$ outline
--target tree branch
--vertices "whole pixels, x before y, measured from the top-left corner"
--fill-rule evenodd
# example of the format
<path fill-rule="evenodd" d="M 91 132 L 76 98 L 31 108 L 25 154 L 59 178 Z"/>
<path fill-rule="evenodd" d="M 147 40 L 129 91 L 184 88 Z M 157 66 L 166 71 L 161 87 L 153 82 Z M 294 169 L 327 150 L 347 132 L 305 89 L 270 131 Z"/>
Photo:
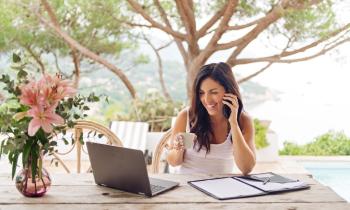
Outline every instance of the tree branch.
<path fill-rule="evenodd" d="M 53 54 L 55 62 L 55 65 L 59 74 L 63 75 L 65 78 L 68 78 L 68 75 L 63 72 L 62 71 L 60 67 L 59 68 L 58 57 L 55 52 L 51 51 L 52 55 Z"/>
<path fill-rule="evenodd" d="M 250 27 L 251 26 L 255 25 L 260 22 L 263 18 L 264 17 L 257 19 L 248 23 L 240 25 L 227 26 L 225 30 L 225 32 L 233 30 L 239 30 Z M 213 29 L 207 32 L 205 35 L 209 34 L 217 30 L 217 28 L 216 28 L 214 29 Z"/>
<path fill-rule="evenodd" d="M 233 30 L 239 30 L 255 25 L 259 23 L 263 18 L 264 17 L 260 18 L 245 24 L 239 25 L 228 26 L 227 29 L 228 31 Z"/>
<path fill-rule="evenodd" d="M 196 25 L 194 15 L 194 11 L 190 9 L 190 6 L 189 6 L 187 1 L 179 0 L 175 0 L 178 12 L 180 16 L 182 23 L 185 27 L 187 34 L 186 38 L 189 48 L 189 52 L 190 50 L 189 56 L 194 56 L 198 55 L 199 51 L 199 47 L 196 36 Z M 191 58 L 192 57 L 188 58 L 191 59 Z"/>
<path fill-rule="evenodd" d="M 336 43 L 329 47 L 324 47 L 323 49 L 316 53 L 310 56 L 302 57 L 304 58 L 290 59 L 279 60 L 276 62 L 281 63 L 291 63 L 304 61 L 312 59 L 324 54 L 340 45 L 350 41 L 350 38 L 348 38 Z"/>
<path fill-rule="evenodd" d="M 282 0 L 264 17 L 260 20 L 260 24 L 259 22 L 256 27 L 243 37 L 239 40 L 241 40 L 233 52 L 227 60 L 227 63 L 231 66 L 237 65 L 236 64 L 236 59 L 237 57 L 242 51 L 244 49 L 263 31 L 271 24 L 276 21 L 280 18 L 282 17 L 282 12 L 287 9 L 291 9 L 300 10 L 304 9 L 320 2 L 320 0 L 301 1 L 289 0 Z"/>
<path fill-rule="evenodd" d="M 259 70 L 254 73 L 247 76 L 239 80 L 238 81 L 239 84 L 249 80 L 254 77 L 260 74 L 270 67 L 274 62 L 272 61 L 270 62 L 265 66 Z M 291 43 L 293 42 L 293 38 L 289 38 L 287 43 L 285 47 L 282 52 L 284 52 L 289 48 Z"/>
<path fill-rule="evenodd" d="M 49 16 L 52 23 L 47 22 L 37 11 L 33 11 L 43 24 L 52 29 L 73 48 L 78 50 L 79 51 L 85 56 L 103 65 L 109 69 L 119 77 L 127 88 L 133 98 L 136 98 L 136 92 L 133 86 L 124 73 L 118 68 L 109 62 L 83 46 L 71 37 L 68 34 L 61 30 L 61 28 L 55 24 L 57 21 L 55 14 L 53 13 L 51 9 L 48 9 L 46 7 L 51 8 L 50 7 L 50 6 L 47 1 L 48 0 L 41 0 L 42 4 L 47 6 L 45 7 L 45 8 L 48 13 Z"/>
<path fill-rule="evenodd" d="M 196 58 L 194 62 L 194 66 L 198 63 L 204 63 L 209 57 L 211 55 L 215 52 L 215 48 L 218 42 L 222 36 L 226 27 L 227 27 L 228 23 L 229 22 L 238 3 L 238 0 L 229 0 L 226 7 L 224 12 L 223 17 L 217 29 L 207 45 Z"/>
<path fill-rule="evenodd" d="M 237 41 L 236 46 L 237 46 L 230 56 L 226 61 L 230 66 L 234 66 L 236 58 L 246 46 L 250 43 L 263 31 L 271 24 L 276 21 L 280 18 L 282 17 L 282 13 L 283 9 L 280 5 L 277 5 L 263 18 L 260 21 L 252 30 L 245 35 L 239 39 Z M 233 43 L 228 43 L 231 44 Z"/>
<path fill-rule="evenodd" d="M 319 45 L 319 44 L 323 43 L 331 38 L 338 35 L 343 32 L 350 29 L 350 23 L 349 23 L 344 26 L 340 28 L 329 34 L 329 35 L 314 42 L 294 50 L 290 51 L 284 51 L 279 54 L 277 54 L 269 56 L 257 58 L 247 59 L 241 58 L 243 59 L 238 59 L 236 60 L 235 65 L 247 64 L 251 63 L 262 62 L 267 62 L 272 61 L 277 62 L 281 62 L 281 58 L 286 57 L 304 52 Z M 339 37 L 334 41 L 327 44 L 326 44 L 324 49 L 329 49 L 327 48 L 328 46 L 326 45 L 331 45 L 339 40 L 342 36 L 340 37 Z M 346 33 L 350 31 L 345 32 Z"/>
<path fill-rule="evenodd" d="M 221 18 L 224 13 L 225 9 L 227 5 L 226 3 L 224 6 L 211 17 L 207 23 L 206 23 L 199 29 L 197 33 L 197 37 L 200 38 L 204 36 L 210 32 L 207 33 L 208 30 Z"/>
<path fill-rule="evenodd" d="M 240 84 L 245 82 L 256 76 L 260 74 L 267 69 L 273 64 L 273 62 L 269 62 L 268 64 L 259 70 L 252 74 L 243 78 L 238 80 L 237 82 Z"/>
<path fill-rule="evenodd" d="M 158 67 L 159 81 L 161 85 L 162 91 L 165 97 L 166 98 L 170 101 L 172 101 L 172 99 L 165 85 L 165 83 L 163 75 L 163 65 L 161 57 L 159 53 L 159 47 L 158 50 L 144 34 L 143 33 L 143 37 L 146 42 L 150 45 L 156 55 L 158 64 Z M 162 47 L 161 49 L 163 49 Z"/>
<path fill-rule="evenodd" d="M 46 72 L 45 67 L 43 63 L 40 58 L 40 56 L 36 55 L 34 51 L 31 49 L 29 45 L 23 45 L 23 46 L 29 53 L 34 59 L 38 64 L 41 70 L 42 74 L 44 74 Z"/>
<path fill-rule="evenodd" d="M 173 43 L 174 40 L 172 40 L 162 46 L 158 47 L 159 48 L 155 49 L 159 51 L 169 46 Z"/>
<path fill-rule="evenodd" d="M 74 81 L 74 87 L 77 88 L 79 87 L 80 73 L 80 61 L 79 56 L 75 49 L 71 49 L 73 50 L 71 51 L 74 65 L 74 76 L 75 74 Z"/>
<path fill-rule="evenodd" d="M 179 38 L 174 37 L 175 42 L 185 63 L 185 64 L 187 67 L 189 62 L 188 59 L 188 55 L 182 43 L 182 40 L 178 39 Z M 159 0 L 154 0 L 154 2 L 159 12 L 161 17 L 167 26 L 172 29 L 172 27 L 164 9 L 163 8 L 160 3 Z"/>
<path fill-rule="evenodd" d="M 142 6 L 135 1 L 133 0 L 127 0 L 134 10 L 136 12 L 139 14 L 146 20 L 150 23 L 152 27 L 157 28 L 167 33 L 172 35 L 172 36 L 177 38 L 181 40 L 185 40 L 185 35 L 179 32 L 175 31 L 168 27 L 162 25 L 151 18 L 142 7 Z"/>

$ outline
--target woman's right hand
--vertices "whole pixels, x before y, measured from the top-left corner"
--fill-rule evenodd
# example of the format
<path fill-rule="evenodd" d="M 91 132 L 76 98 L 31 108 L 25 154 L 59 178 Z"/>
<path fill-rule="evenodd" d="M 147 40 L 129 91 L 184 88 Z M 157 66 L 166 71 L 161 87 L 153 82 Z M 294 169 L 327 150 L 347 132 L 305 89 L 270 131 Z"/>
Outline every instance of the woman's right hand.
<path fill-rule="evenodd" d="M 184 143 L 184 139 L 183 135 L 179 134 L 178 133 L 175 137 L 172 149 L 174 149 L 178 151 L 184 151 L 185 148 Z"/>

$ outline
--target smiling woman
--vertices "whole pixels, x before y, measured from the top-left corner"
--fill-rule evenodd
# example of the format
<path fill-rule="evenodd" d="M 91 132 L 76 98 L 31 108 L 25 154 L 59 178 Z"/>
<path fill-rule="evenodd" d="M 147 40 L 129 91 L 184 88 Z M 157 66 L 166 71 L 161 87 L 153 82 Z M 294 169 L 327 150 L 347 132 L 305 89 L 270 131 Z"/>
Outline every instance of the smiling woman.
<path fill-rule="evenodd" d="M 249 173 L 253 168 L 255 164 L 255 155 L 254 134 L 253 121 L 243 109 L 243 105 L 237 82 L 236 82 L 231 69 L 226 63 L 215 63 L 202 66 L 196 78 L 193 87 L 191 105 L 189 109 L 185 109 L 180 112 L 176 120 L 172 134 L 170 145 L 170 151 L 167 158 L 170 165 L 175 166 L 182 165 L 179 169 L 179 173 L 232 173 L 235 162 L 243 174 Z M 186 149 L 184 147 L 182 132 L 190 132 L 196 134 L 197 137 L 193 144 L 192 148 Z"/>

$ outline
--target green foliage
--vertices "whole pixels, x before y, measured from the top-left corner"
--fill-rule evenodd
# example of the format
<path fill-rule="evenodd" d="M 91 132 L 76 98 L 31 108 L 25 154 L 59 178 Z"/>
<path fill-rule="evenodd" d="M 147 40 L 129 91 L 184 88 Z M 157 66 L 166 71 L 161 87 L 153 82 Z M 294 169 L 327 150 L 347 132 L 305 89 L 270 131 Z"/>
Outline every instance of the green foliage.
<path fill-rule="evenodd" d="M 16 79 L 12 80 L 9 75 L 1 75 L 0 80 L 5 86 L 4 90 L 8 92 L 9 97 L 0 106 L 0 133 L 5 135 L 5 139 L 1 141 L 0 152 L 0 158 L 2 154 L 7 154 L 10 162 L 12 165 L 12 179 L 15 174 L 19 156 L 22 154 L 22 163 L 23 167 L 32 166 L 33 177 L 39 171 L 36 164 L 40 155 L 51 154 L 57 144 L 56 140 L 51 139 L 55 133 L 64 133 L 66 128 L 65 126 L 53 126 L 53 133 L 46 133 L 40 128 L 34 136 L 28 136 L 28 126 L 32 118 L 26 112 L 31 108 L 28 106 L 20 103 L 19 97 L 21 96 L 20 85 L 27 84 L 30 80 L 26 68 L 26 63 L 17 55 L 13 55 L 13 69 L 16 73 Z M 55 111 L 59 115 L 63 118 L 66 125 L 71 129 L 74 125 L 74 120 L 81 119 L 87 116 L 83 111 L 88 110 L 87 102 L 96 102 L 100 99 L 92 93 L 87 97 L 79 95 L 71 98 L 65 98 L 59 101 Z"/>
<path fill-rule="evenodd" d="M 350 155 L 350 138 L 346 136 L 343 132 L 338 132 L 330 131 L 318 137 L 316 137 L 314 141 L 305 145 L 298 145 L 294 143 L 288 141 L 284 143 L 284 148 L 278 152 L 281 155 L 309 155 L 320 156 L 343 155 Z"/>
<path fill-rule="evenodd" d="M 121 105 L 116 105 L 107 109 L 106 116 L 108 120 L 114 120 L 137 121 L 146 122 L 150 123 L 150 131 L 165 131 L 171 127 L 171 121 L 172 117 L 176 116 L 177 114 L 185 105 L 180 102 L 173 102 L 166 99 L 158 92 L 151 92 L 147 93 L 143 99 L 138 99 L 134 100 L 130 106 L 130 109 L 125 113 L 121 113 L 122 109 Z"/>
<path fill-rule="evenodd" d="M 84 46 L 97 54 L 104 54 L 110 56 L 117 61 L 122 53 L 134 50 L 138 47 L 138 43 L 134 37 L 130 36 L 129 29 L 124 27 L 120 21 L 115 21 L 120 12 L 120 0 L 106 1 L 91 0 L 88 5 L 85 0 L 70 0 L 64 1 L 58 0 L 48 1 L 56 16 L 61 28 L 68 33 L 71 37 Z M 31 63 L 38 69 L 37 59 L 42 62 L 44 66 L 48 63 L 53 63 L 52 59 L 42 55 L 53 55 L 59 58 L 67 56 L 72 56 L 72 51 L 62 38 L 54 34 L 51 30 L 41 23 L 36 15 L 30 11 L 31 6 L 29 1 L 22 0 L 20 4 L 15 1 L 10 1 L 0 0 L 0 52 L 8 52 L 17 49 L 23 49 L 31 59 Z M 86 61 L 87 66 L 94 63 L 82 56 L 77 52 L 81 62 Z M 135 58 L 136 64 L 146 62 L 145 57 L 139 58 Z M 61 72 L 68 75 L 73 74 L 71 70 L 64 68 Z M 87 68 L 81 68 L 82 73 Z M 49 17 L 45 17 L 49 21 Z M 137 57 L 138 53 L 134 54 Z"/>
<path fill-rule="evenodd" d="M 283 18 L 276 24 L 271 27 L 271 32 L 276 35 L 281 34 L 285 35 L 291 38 L 294 42 L 306 40 L 310 38 L 323 38 L 337 27 L 335 16 L 332 6 L 334 4 L 331 0 L 326 0 L 319 3 L 313 6 L 302 9 L 287 9 L 283 14 Z"/>
<path fill-rule="evenodd" d="M 259 149 L 267 147 L 269 144 L 267 140 L 266 134 L 268 129 L 268 127 L 262 124 L 258 119 L 254 119 L 255 135 L 255 145 L 257 149 Z"/>

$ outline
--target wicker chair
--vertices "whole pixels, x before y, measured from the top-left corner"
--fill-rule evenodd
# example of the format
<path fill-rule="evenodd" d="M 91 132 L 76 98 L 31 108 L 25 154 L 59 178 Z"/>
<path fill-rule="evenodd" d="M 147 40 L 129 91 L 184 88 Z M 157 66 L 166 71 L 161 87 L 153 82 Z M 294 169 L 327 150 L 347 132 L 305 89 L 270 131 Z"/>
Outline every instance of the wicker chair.
<path fill-rule="evenodd" d="M 161 161 L 161 157 L 163 152 L 163 149 L 166 147 L 167 143 L 171 136 L 172 130 L 173 129 L 169 129 L 162 137 L 155 150 L 153 153 L 151 169 L 151 173 L 159 173 Z"/>
<path fill-rule="evenodd" d="M 111 130 L 106 127 L 95 122 L 84 120 L 75 121 L 76 124 L 72 130 L 70 129 L 66 132 L 71 132 L 72 144 L 69 150 L 64 152 L 55 151 L 53 154 L 53 160 L 56 160 L 64 169 L 67 173 L 71 173 L 71 171 L 63 159 L 63 156 L 67 155 L 72 152 L 75 147 L 76 150 L 76 172 L 81 173 L 82 152 L 87 153 L 86 147 L 81 144 L 81 140 L 88 141 L 96 141 L 96 135 L 99 136 L 98 142 L 105 143 L 111 145 L 118 146 L 122 147 L 123 145 L 121 141 Z M 60 140 L 60 137 L 56 135 L 56 140 Z M 91 167 L 86 171 L 87 172 L 91 172 Z M 93 132 L 93 136 L 91 139 L 90 136 Z M 62 135 L 61 138 L 62 138 L 66 138 Z"/>

